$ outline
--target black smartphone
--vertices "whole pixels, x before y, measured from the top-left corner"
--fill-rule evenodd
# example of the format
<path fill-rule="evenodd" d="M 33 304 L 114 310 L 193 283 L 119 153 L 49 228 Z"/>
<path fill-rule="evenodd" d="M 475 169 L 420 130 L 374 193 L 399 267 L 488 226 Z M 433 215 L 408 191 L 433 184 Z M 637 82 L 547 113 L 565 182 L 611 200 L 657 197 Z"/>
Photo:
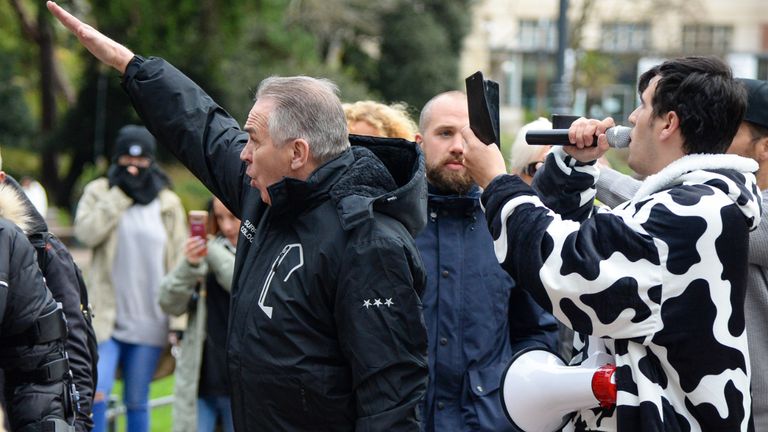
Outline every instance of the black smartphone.
<path fill-rule="evenodd" d="M 467 96 L 470 127 L 474 133 L 480 140 L 486 144 L 490 144 L 494 143 L 501 146 L 499 128 L 499 86 L 497 82 L 484 79 L 482 72 L 479 71 L 466 78 L 465 83 Z"/>
<path fill-rule="evenodd" d="M 569 129 L 572 123 L 580 117 L 576 115 L 552 114 L 551 119 L 552 117 L 552 129 Z"/>

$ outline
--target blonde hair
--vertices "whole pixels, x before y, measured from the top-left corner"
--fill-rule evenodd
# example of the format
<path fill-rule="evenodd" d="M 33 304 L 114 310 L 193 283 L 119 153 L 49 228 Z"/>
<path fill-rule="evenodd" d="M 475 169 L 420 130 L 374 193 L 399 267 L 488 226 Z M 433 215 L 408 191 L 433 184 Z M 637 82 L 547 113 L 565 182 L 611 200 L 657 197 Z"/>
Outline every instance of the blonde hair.
<path fill-rule="evenodd" d="M 380 136 L 391 138 L 401 138 L 409 140 L 413 140 L 417 131 L 416 125 L 407 112 L 407 105 L 403 103 L 396 103 L 388 105 L 369 100 L 343 104 L 344 112 L 349 125 L 359 121 L 366 122 L 379 131 Z"/>
<path fill-rule="evenodd" d="M 510 148 L 508 168 L 510 173 L 515 174 L 523 173 L 527 165 L 532 162 L 532 159 L 538 155 L 541 150 L 541 146 L 537 145 L 528 145 L 524 137 L 529 130 L 539 130 L 552 129 L 552 123 L 545 118 L 541 117 L 521 127 Z"/>

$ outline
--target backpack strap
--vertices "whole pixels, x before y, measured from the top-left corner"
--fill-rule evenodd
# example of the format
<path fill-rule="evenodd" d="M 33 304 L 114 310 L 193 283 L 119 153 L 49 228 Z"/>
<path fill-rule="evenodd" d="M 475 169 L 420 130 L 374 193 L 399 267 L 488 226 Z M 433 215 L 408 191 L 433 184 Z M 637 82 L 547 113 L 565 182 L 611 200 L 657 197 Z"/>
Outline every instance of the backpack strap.
<path fill-rule="evenodd" d="M 48 241 L 51 235 L 48 231 L 31 234 L 27 237 L 35 249 L 37 253 L 38 265 L 41 271 L 44 276 L 46 275 L 47 265 L 47 255 Z"/>

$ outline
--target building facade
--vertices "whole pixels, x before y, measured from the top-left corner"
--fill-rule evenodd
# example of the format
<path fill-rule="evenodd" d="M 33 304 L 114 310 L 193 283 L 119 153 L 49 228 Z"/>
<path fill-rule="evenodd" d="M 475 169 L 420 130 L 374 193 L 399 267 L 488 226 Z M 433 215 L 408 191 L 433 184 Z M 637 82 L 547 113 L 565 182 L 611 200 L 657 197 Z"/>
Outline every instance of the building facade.
<path fill-rule="evenodd" d="M 622 124 L 636 104 L 636 81 L 639 73 L 667 58 L 683 55 L 715 55 L 726 60 L 740 77 L 768 79 L 768 17 L 765 0 L 569 0 L 567 12 L 570 48 L 566 51 L 564 77 L 571 87 L 569 106 L 574 114 L 598 117 L 612 116 Z M 557 82 L 556 72 L 559 0 L 478 0 L 474 5 L 472 30 L 465 41 L 460 66 L 461 77 L 466 77 L 478 69 L 501 84 L 501 130 L 515 131 L 520 125 L 534 117 L 551 113 L 554 102 L 553 84 Z"/>

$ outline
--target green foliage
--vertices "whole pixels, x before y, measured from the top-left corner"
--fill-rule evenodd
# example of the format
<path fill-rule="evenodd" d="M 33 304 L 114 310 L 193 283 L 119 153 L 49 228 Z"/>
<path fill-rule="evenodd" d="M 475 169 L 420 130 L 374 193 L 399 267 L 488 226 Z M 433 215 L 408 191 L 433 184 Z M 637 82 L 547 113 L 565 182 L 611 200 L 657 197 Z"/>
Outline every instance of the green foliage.
<path fill-rule="evenodd" d="M 24 147 L 36 144 L 34 113 L 27 99 L 27 90 L 30 83 L 29 79 L 25 74 L 26 67 L 32 58 L 25 45 L 18 36 L 20 30 L 15 19 L 11 14 L 10 7 L 0 7 L 0 106 L 4 107 L 0 117 L 0 148 L 4 149 L 11 146 Z"/>
<path fill-rule="evenodd" d="M 457 88 L 458 57 L 452 53 L 449 35 L 445 28 L 437 23 L 435 17 L 420 10 L 418 5 L 403 1 L 397 8 L 383 17 L 383 27 L 388 29 L 383 36 L 378 71 L 378 80 L 375 87 L 387 101 L 403 101 L 419 110 L 435 94 Z"/>
<path fill-rule="evenodd" d="M 251 2 L 243 0 L 94 0 L 89 4 L 82 1 L 63 5 L 76 15 L 93 24 L 101 31 L 140 54 L 162 56 L 176 65 L 204 88 L 216 99 L 223 98 L 225 84 L 221 66 L 232 53 L 240 33 L 240 22 L 252 11 Z M 69 33 L 61 33 L 62 45 L 82 55 L 85 60 L 82 65 L 74 64 L 73 72 L 79 74 L 77 104 L 68 109 L 58 127 L 47 139 L 45 145 L 47 150 L 71 155 L 71 170 L 66 171 L 57 188 L 58 195 L 55 200 L 59 205 L 68 206 L 79 192 L 75 187 L 86 183 L 78 180 L 85 167 L 102 157 L 108 159 L 117 130 L 127 123 L 140 123 L 114 71 L 108 71 L 88 54 Z M 160 159 L 167 159 L 168 155 L 161 148 Z M 92 7 L 80 11 L 77 6 Z"/>
<path fill-rule="evenodd" d="M 271 75 L 309 75 L 329 78 L 339 84 L 342 100 L 384 99 L 405 102 L 416 109 L 436 93 L 458 87 L 458 52 L 471 17 L 466 13 L 472 0 L 382 0 L 376 3 L 365 0 L 91 0 L 59 0 L 64 8 L 140 55 L 164 57 L 189 76 L 238 119 L 243 120 L 253 103 L 253 93 L 260 80 Z M 118 74 L 97 63 L 70 33 L 55 23 L 56 61 L 77 100 L 71 107 L 59 96 L 59 117 L 54 131 L 43 136 L 37 131 L 40 114 L 40 81 L 38 45 L 22 36 L 20 21 L 7 2 L 0 2 L 0 101 L 7 109 L 0 121 L 0 145 L 20 144 L 40 150 L 48 165 L 60 161 L 58 178 L 50 177 L 47 184 L 53 205 L 71 207 L 86 181 L 104 173 L 105 165 L 97 165 L 96 160 L 109 158 L 116 131 L 126 123 L 140 123 L 120 85 Z M 201 188 L 195 181 L 175 183 L 187 206 L 198 207 Z M 20 0 L 31 18 L 44 8 L 44 2 Z M 159 159 L 167 163 L 171 157 L 161 149 Z"/>
<path fill-rule="evenodd" d="M 40 170 L 40 161 L 35 152 L 23 148 L 12 146 L 2 146 L 0 150 L 2 150 L 2 170 L 18 179 L 24 176 L 30 176 L 35 178 L 39 178 Z"/>
<path fill-rule="evenodd" d="M 457 56 L 460 54 L 463 40 L 470 28 L 472 15 L 466 11 L 470 10 L 472 0 L 422 0 L 423 8 L 430 13 L 434 18 L 435 22 L 439 24 L 447 33 L 450 51 Z"/>
<path fill-rule="evenodd" d="M 164 432 L 171 431 L 173 423 L 172 412 L 172 405 L 166 405 L 150 410 L 150 428 L 151 432 Z M 153 381 L 150 385 L 150 400 L 173 394 L 174 390 L 174 376 L 172 375 L 165 378 Z M 118 400 L 122 399 L 123 381 L 116 381 L 113 387 L 112 395 Z M 126 426 L 125 416 L 120 416 L 117 420 L 117 431 L 126 431 Z"/>
<path fill-rule="evenodd" d="M 229 57 L 223 66 L 224 74 L 227 78 L 223 84 L 227 97 L 222 103 L 236 119 L 244 119 L 253 104 L 253 96 L 259 82 L 265 78 L 274 75 L 282 76 L 305 75 L 329 78 L 339 86 L 342 99 L 347 100 L 365 99 L 371 96 L 365 85 L 355 80 L 353 74 L 347 69 L 335 69 L 324 64 L 318 50 L 317 42 L 313 35 L 301 26 L 287 25 L 286 8 L 289 2 L 285 0 L 263 0 L 255 11 L 258 20 L 251 25 L 245 27 L 234 51 L 239 54 Z"/>
<path fill-rule="evenodd" d="M 184 167 L 178 163 L 162 167 L 171 180 L 173 190 L 180 198 L 185 209 L 188 210 L 205 210 L 212 195 L 199 180 L 195 177 Z"/>
<path fill-rule="evenodd" d="M 8 55 L 0 50 L 0 104 L 3 108 L 2 116 L 0 114 L 0 148 L 12 146 L 25 146 L 30 145 L 35 132 L 33 119 L 29 108 L 25 100 L 22 87 L 15 82 L 9 73 L 8 62 L 14 56 Z"/>

